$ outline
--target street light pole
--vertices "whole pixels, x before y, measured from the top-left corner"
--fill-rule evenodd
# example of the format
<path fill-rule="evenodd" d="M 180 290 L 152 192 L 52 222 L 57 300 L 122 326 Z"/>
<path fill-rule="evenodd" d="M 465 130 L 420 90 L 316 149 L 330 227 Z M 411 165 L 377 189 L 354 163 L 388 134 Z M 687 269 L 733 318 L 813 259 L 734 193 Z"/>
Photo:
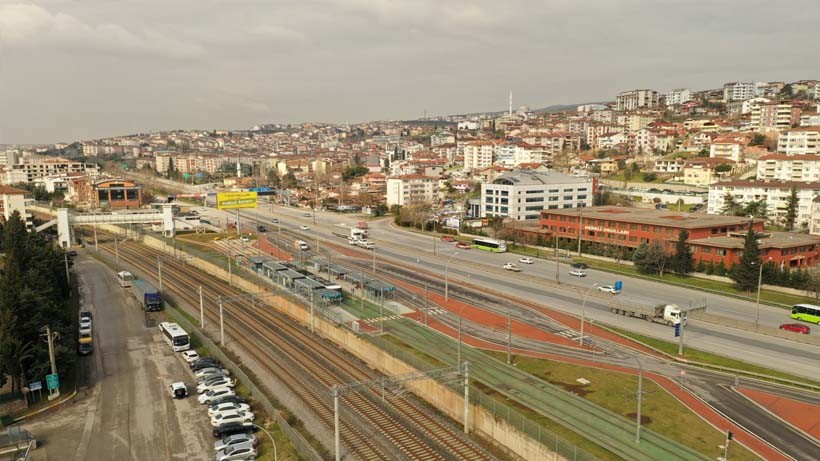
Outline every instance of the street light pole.
<path fill-rule="evenodd" d="M 763 262 L 760 262 L 758 283 L 756 300 L 755 321 L 755 329 L 757 329 L 759 325 L 760 302 L 760 298 L 762 282 L 762 272 L 764 264 Z M 769 257 L 767 261 L 768 262 L 772 260 L 772 257 Z"/>
<path fill-rule="evenodd" d="M 223 305 L 222 296 L 218 297 L 218 302 L 220 322 L 220 346 L 224 346 L 225 341 L 224 340 L 224 324 L 223 309 Z"/>
<path fill-rule="evenodd" d="M 447 260 L 445 264 L 445 269 L 444 273 L 445 277 L 445 303 L 448 302 L 449 296 L 449 285 L 448 274 L 449 264 L 452 258 L 458 254 L 458 252 L 453 252 L 452 254 Z"/>
<path fill-rule="evenodd" d="M 638 364 L 639 370 L 638 380 L 637 399 L 636 424 L 636 436 L 635 443 L 640 444 L 641 419 L 642 395 L 642 382 L 643 372 L 642 365 L 639 358 L 636 356 L 632 358 L 634 358 Z"/>
<path fill-rule="evenodd" d="M 599 285 L 596 283 L 589 287 L 583 297 L 581 317 L 580 332 L 579 342 L 579 346 L 583 347 L 584 328 L 585 318 L 585 306 L 588 296 L 592 289 Z"/>
<path fill-rule="evenodd" d="M 162 262 L 161 258 L 157 257 L 158 269 L 158 273 L 159 291 L 161 292 L 163 291 L 162 274 Z"/>
<path fill-rule="evenodd" d="M 278 461 L 277 450 L 276 444 L 274 439 L 272 435 L 269 432 L 259 425 L 252 423 L 254 427 L 255 427 L 263 431 L 270 439 L 272 443 L 274 452 L 274 461 Z"/>

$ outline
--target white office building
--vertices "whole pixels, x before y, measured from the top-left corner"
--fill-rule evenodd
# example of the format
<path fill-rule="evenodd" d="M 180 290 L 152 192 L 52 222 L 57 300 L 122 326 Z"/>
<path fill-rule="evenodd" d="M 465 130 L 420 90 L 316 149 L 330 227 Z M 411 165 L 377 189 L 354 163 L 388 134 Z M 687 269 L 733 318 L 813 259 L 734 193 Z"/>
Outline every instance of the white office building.
<path fill-rule="evenodd" d="M 670 91 L 665 94 L 665 104 L 668 106 L 679 105 L 683 103 L 687 102 L 691 100 L 691 90 L 683 88 L 681 89 L 674 89 Z"/>
<path fill-rule="evenodd" d="M 501 175 L 491 182 L 482 184 L 481 209 L 481 217 L 494 217 L 498 216 L 518 221 L 539 219 L 541 210 L 573 208 L 591 206 L 593 202 L 593 178 L 572 176 L 558 172 L 539 172 L 527 170 L 518 170 Z"/>
<path fill-rule="evenodd" d="M 650 89 L 640 89 L 623 92 L 616 96 L 616 109 L 619 111 L 624 111 L 633 110 L 641 108 L 652 108 L 658 106 L 659 100 L 658 92 Z"/>

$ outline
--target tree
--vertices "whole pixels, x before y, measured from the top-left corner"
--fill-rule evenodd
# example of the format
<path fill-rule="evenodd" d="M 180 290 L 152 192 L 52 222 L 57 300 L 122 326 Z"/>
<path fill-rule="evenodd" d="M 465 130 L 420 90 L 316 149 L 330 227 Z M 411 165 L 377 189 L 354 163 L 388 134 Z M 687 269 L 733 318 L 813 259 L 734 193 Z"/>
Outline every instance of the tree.
<path fill-rule="evenodd" d="M 720 164 L 715 167 L 715 172 L 720 173 L 727 173 L 732 171 L 733 170 L 733 166 L 732 165 L 727 163 L 722 163 L 724 164 Z"/>
<path fill-rule="evenodd" d="M 342 177 L 343 181 L 348 181 L 364 175 L 368 173 L 369 169 L 364 166 L 357 166 L 359 165 L 350 167 L 344 169 L 342 173 Z"/>
<path fill-rule="evenodd" d="M 671 268 L 675 273 L 683 275 L 692 272 L 694 265 L 690 247 L 688 246 L 687 241 L 689 237 L 689 233 L 685 230 L 680 230 L 679 237 L 676 246 L 675 253 L 672 257 L 670 263 Z"/>
<path fill-rule="evenodd" d="M 793 231 L 795 227 L 795 222 L 797 218 L 797 215 L 799 199 L 797 193 L 796 187 L 792 187 L 790 194 L 786 202 L 786 210 L 784 218 L 787 231 Z"/>
<path fill-rule="evenodd" d="M 720 212 L 721 214 L 728 215 L 737 216 L 742 214 L 742 205 L 737 202 L 735 198 L 728 190 L 724 196 L 724 205 Z"/>
<path fill-rule="evenodd" d="M 662 276 L 665 268 L 669 259 L 660 242 L 656 241 L 651 245 L 643 243 L 636 249 L 633 255 L 633 261 L 637 270 L 644 273 L 658 273 Z"/>
<path fill-rule="evenodd" d="M 647 173 L 643 173 L 642 177 L 645 182 L 652 182 L 656 180 L 657 178 L 657 174 L 653 172 L 645 172 Z"/>
<path fill-rule="evenodd" d="M 750 222 L 748 231 L 744 241 L 744 246 L 743 253 L 739 262 L 733 266 L 730 275 L 737 288 L 749 292 L 757 288 L 759 272 L 760 258 L 760 253 L 758 243 L 757 233 Z"/>
<path fill-rule="evenodd" d="M 794 94 L 792 85 L 790 83 L 783 86 L 779 93 L 780 96 L 783 97 L 789 98 L 790 97 Z"/>
<path fill-rule="evenodd" d="M 749 145 L 752 146 L 760 146 L 765 144 L 767 139 L 767 138 L 764 134 L 760 133 L 755 133 L 752 138 Z"/>
<path fill-rule="evenodd" d="M 764 198 L 763 200 L 749 202 L 745 207 L 740 207 L 742 209 L 735 213 L 736 216 L 750 216 L 758 218 L 765 218 L 767 215 L 767 204 Z"/>

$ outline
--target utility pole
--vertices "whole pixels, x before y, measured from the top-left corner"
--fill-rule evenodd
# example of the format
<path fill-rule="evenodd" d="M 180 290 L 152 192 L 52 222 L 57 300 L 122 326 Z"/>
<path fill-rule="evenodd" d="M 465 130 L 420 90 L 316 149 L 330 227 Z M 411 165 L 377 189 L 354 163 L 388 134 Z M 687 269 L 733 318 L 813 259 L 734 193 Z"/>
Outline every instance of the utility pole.
<path fill-rule="evenodd" d="M 556 283 L 560 285 L 560 279 L 559 277 L 560 267 L 558 249 L 558 238 L 556 234 L 553 234 L 553 238 L 555 245 L 555 254 L 554 254 L 556 266 Z"/>
<path fill-rule="evenodd" d="M 637 394 L 636 396 L 637 400 L 636 423 L 636 436 L 635 443 L 640 444 L 641 419 L 642 395 L 642 386 L 643 372 L 642 365 L 639 358 L 637 356 L 633 358 L 635 358 L 637 362 L 639 367 L 638 384 Z"/>
<path fill-rule="evenodd" d="M 201 284 L 199 287 L 199 293 L 200 315 L 200 327 L 204 329 L 204 313 L 203 294 L 203 290 Z"/>
<path fill-rule="evenodd" d="M 225 343 L 224 338 L 224 324 L 223 309 L 223 305 L 222 296 L 218 297 L 218 302 L 220 322 L 220 346 L 224 346 Z"/>
<path fill-rule="evenodd" d="M 465 435 L 469 433 L 469 362 L 465 362 L 464 365 L 464 431 Z"/>
<path fill-rule="evenodd" d="M 339 401 L 340 395 L 338 387 L 338 384 L 331 389 L 331 393 L 333 398 L 334 406 L 334 441 L 335 461 L 341 461 L 340 442 L 340 435 L 339 412 Z"/>
<path fill-rule="evenodd" d="M 95 251 L 99 251 L 98 245 L 97 232 L 96 224 L 95 224 L 93 229 L 94 231 L 94 235 Z"/>
<path fill-rule="evenodd" d="M 231 253 L 229 250 L 228 254 L 228 258 L 227 263 L 228 267 L 229 279 L 229 284 L 232 288 L 233 285 L 232 280 L 232 274 Z"/>
<path fill-rule="evenodd" d="M 577 248 L 578 257 L 582 256 L 581 255 L 582 230 L 582 221 L 581 208 L 578 208 L 578 240 L 577 244 L 578 250 Z"/>
<path fill-rule="evenodd" d="M 158 269 L 158 276 L 159 288 L 160 294 L 163 290 L 162 275 L 162 262 L 161 258 L 157 257 Z"/>
<path fill-rule="evenodd" d="M 426 326 L 428 323 L 428 286 L 425 282 L 424 289 L 425 287 L 424 304 L 424 322 Z"/>
<path fill-rule="evenodd" d="M 71 279 L 70 281 L 70 276 L 68 260 L 68 252 L 64 252 L 65 271 L 67 282 L 67 283 L 70 287 Z"/>
<path fill-rule="evenodd" d="M 49 355 L 51 371 L 52 376 L 57 374 L 56 363 L 53 341 L 58 335 L 56 332 L 52 333 L 49 325 L 46 325 L 42 328 L 45 329 L 45 338 L 48 344 Z M 60 393 L 59 388 L 53 390 L 49 389 L 49 401 L 59 397 Z"/>
<path fill-rule="evenodd" d="M 372 271 L 375 275 L 376 271 L 376 250 L 375 245 L 372 251 L 373 251 L 372 257 L 373 255 L 372 262 Z"/>
<path fill-rule="evenodd" d="M 679 321 L 679 336 L 678 355 L 683 357 L 684 334 L 684 327 L 687 315 L 686 311 L 681 312 L 681 317 Z"/>
<path fill-rule="evenodd" d="M 507 325 L 508 333 L 507 356 L 507 364 L 511 364 L 511 344 L 512 340 L 511 317 L 511 310 L 509 310 L 508 313 L 508 320 Z"/>
<path fill-rule="evenodd" d="M 384 291 L 382 287 L 380 294 L 381 294 L 380 298 L 380 334 L 383 334 L 384 312 Z"/>
<path fill-rule="evenodd" d="M 461 353 L 462 331 L 462 320 L 463 308 L 462 310 L 459 314 L 458 323 L 458 332 L 457 359 L 457 367 L 461 362 Z"/>
<path fill-rule="evenodd" d="M 118 244 L 118 240 L 116 236 L 114 237 L 115 245 L 115 256 L 116 268 L 118 272 L 119 270 L 119 261 Z"/>

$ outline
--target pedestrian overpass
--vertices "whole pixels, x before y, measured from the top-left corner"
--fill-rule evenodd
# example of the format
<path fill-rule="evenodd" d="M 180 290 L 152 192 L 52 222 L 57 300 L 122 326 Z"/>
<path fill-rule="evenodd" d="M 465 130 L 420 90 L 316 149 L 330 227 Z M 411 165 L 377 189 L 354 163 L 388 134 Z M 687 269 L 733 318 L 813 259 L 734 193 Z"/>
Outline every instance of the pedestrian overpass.
<path fill-rule="evenodd" d="M 175 233 L 174 218 L 172 204 L 163 204 L 162 210 L 127 210 L 105 213 L 98 212 L 94 213 L 76 213 L 66 208 L 58 208 L 56 219 L 37 227 L 37 232 L 57 224 L 58 240 L 61 247 L 66 248 L 70 247 L 73 241 L 73 226 L 80 225 L 150 224 L 161 223 L 163 227 L 163 234 L 167 237 L 173 237 Z"/>

